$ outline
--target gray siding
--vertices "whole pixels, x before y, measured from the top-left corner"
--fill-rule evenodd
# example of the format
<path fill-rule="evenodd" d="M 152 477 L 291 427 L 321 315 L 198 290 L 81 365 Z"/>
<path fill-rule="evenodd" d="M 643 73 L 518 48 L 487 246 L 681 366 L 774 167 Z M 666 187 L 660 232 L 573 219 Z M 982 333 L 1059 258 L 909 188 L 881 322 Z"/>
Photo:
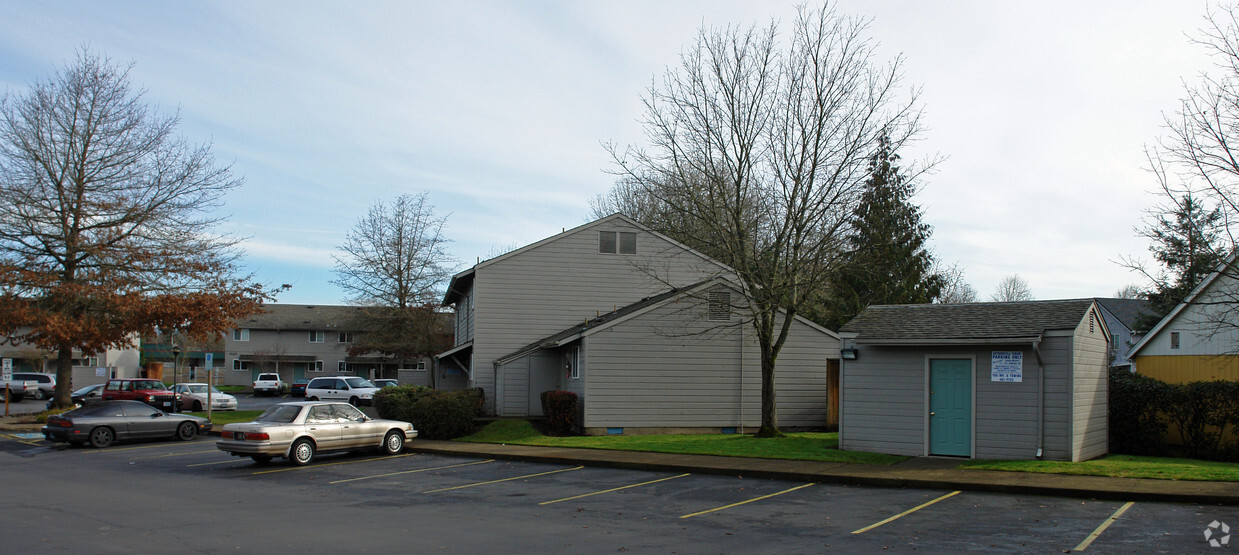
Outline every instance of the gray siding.
<path fill-rule="evenodd" d="M 1036 455 L 1039 372 L 1036 355 L 1029 346 L 1011 345 L 980 347 L 957 346 L 929 347 L 886 347 L 860 346 L 857 360 L 842 361 L 841 400 L 841 447 L 845 449 L 914 456 L 927 454 L 927 416 L 926 397 L 928 358 L 970 358 L 975 360 L 973 446 L 976 459 L 1031 459 Z M 1070 386 L 1071 342 L 1069 338 L 1049 338 L 1040 345 L 1043 359 L 1047 366 L 1045 386 L 1045 458 L 1070 460 L 1071 391 Z M 991 356 L 993 351 L 1019 351 L 1023 353 L 1023 379 L 1018 383 L 991 381 Z"/>
<path fill-rule="evenodd" d="M 528 394 L 529 384 L 530 357 L 524 357 L 500 366 L 498 370 L 501 382 L 501 388 L 497 394 L 503 402 L 495 408 L 498 416 L 529 416 Z"/>
<path fill-rule="evenodd" d="M 224 344 L 225 360 L 216 362 L 222 367 L 219 371 L 221 377 L 219 383 L 231 385 L 250 385 L 253 373 L 260 367 L 265 371 L 276 371 L 277 364 L 282 379 L 287 383 L 293 382 L 294 365 L 309 365 L 304 372 L 305 377 L 329 376 L 338 374 L 338 363 L 347 358 L 348 344 L 338 342 L 338 331 L 324 329 L 324 342 L 312 344 L 309 340 L 309 330 L 274 330 L 250 329 L 249 341 L 234 341 L 231 329 L 226 335 Z M 250 360 L 250 371 L 235 371 L 233 361 L 244 356 L 263 358 L 261 362 Z M 313 362 L 307 363 L 302 357 L 312 357 L 323 362 L 323 372 L 313 372 Z"/>
<path fill-rule="evenodd" d="M 760 423 L 760 359 L 750 328 L 737 317 L 726 327 L 706 320 L 703 301 L 683 297 L 680 302 L 671 303 L 586 337 L 584 427 L 589 428 L 618 427 L 632 428 L 757 427 Z M 780 426 L 824 426 L 826 419 L 826 358 L 839 349 L 836 339 L 798 321 L 775 370 Z"/>
<path fill-rule="evenodd" d="M 455 342 L 454 346 L 459 346 L 473 340 L 474 336 L 474 303 L 475 293 L 472 287 L 465 294 L 455 308 Z"/>
<path fill-rule="evenodd" d="M 1090 460 L 1108 453 L 1108 381 L 1107 368 L 1108 348 L 1107 339 L 1099 326 L 1095 326 L 1090 330 L 1087 320 L 1075 331 L 1073 357 L 1074 366 L 1073 397 L 1072 461 Z"/>
<path fill-rule="evenodd" d="M 495 410 L 492 393 L 496 385 L 495 361 L 534 341 L 670 288 L 695 283 L 719 273 L 720 267 L 671 243 L 619 220 L 600 221 L 520 252 L 477 266 L 474 278 L 475 311 L 474 328 L 474 385 L 487 389 L 487 410 Z M 637 233 L 637 255 L 598 254 L 598 231 L 632 231 Z"/>

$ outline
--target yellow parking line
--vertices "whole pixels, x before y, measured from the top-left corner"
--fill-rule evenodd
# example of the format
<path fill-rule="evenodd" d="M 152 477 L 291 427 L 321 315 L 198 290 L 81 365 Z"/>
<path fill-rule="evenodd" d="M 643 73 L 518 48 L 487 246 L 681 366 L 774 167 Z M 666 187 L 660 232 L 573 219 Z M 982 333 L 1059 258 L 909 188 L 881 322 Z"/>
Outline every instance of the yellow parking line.
<path fill-rule="evenodd" d="M 200 463 L 185 465 L 188 467 L 194 467 L 214 465 L 232 463 L 237 463 L 244 462 L 248 463 L 252 461 L 243 461 L 239 459 L 231 459 L 221 461 L 217 461 L 204 463 Z"/>
<path fill-rule="evenodd" d="M 851 534 L 860 534 L 881 526 L 902 517 L 941 501 L 961 493 L 961 491 L 955 491 L 930 501 L 871 525 L 854 531 Z"/>
<path fill-rule="evenodd" d="M 170 453 L 166 454 L 132 458 L 131 460 L 140 460 L 171 457 L 190 455 L 209 453 L 219 453 L 219 449 L 211 449 L 213 450 L 180 453 Z"/>
<path fill-rule="evenodd" d="M 589 493 L 550 501 L 541 502 L 539 505 L 547 505 L 581 498 L 601 494 L 637 487 L 689 476 L 691 475 L 686 473 L 675 476 L 667 477 L 641 483 L 618 487 L 606 490 Z"/>
<path fill-rule="evenodd" d="M 483 482 L 467 484 L 466 485 L 430 490 L 421 493 L 431 493 L 454 490 L 503 482 L 552 474 L 577 470 L 584 468 L 583 466 L 577 466 L 572 468 L 562 469 L 546 472 L 495 480 Z"/>
<path fill-rule="evenodd" d="M 310 469 L 339 465 L 379 461 L 406 457 L 416 455 L 413 453 L 400 455 L 390 456 L 359 460 L 351 461 L 344 461 L 331 463 L 317 464 L 310 466 L 289 467 L 255 472 L 252 475 L 266 474 L 271 473 Z"/>
<path fill-rule="evenodd" d="M 339 480 L 328 482 L 330 484 L 335 484 L 390 476 L 414 473 L 418 473 L 427 471 L 454 468 L 494 462 L 494 458 L 478 461 L 442 466 L 404 471 L 354 478 Z"/>
<path fill-rule="evenodd" d="M 680 516 L 681 519 L 688 518 L 723 510 L 753 502 L 766 499 L 816 485 L 816 483 L 808 483 L 778 492 L 754 498 L 744 501 L 723 506 L 698 512 Z"/>
<path fill-rule="evenodd" d="M 1127 502 L 1118 509 L 1107 519 L 1092 532 L 1088 537 L 1075 547 L 1073 551 L 1083 551 L 1094 541 L 1112 524 L 1134 504 L 1134 502 Z"/>
<path fill-rule="evenodd" d="M 167 448 L 168 444 L 157 444 L 140 446 L 116 448 L 107 448 L 88 451 L 90 453 L 112 453 L 125 451 L 158 448 Z"/>

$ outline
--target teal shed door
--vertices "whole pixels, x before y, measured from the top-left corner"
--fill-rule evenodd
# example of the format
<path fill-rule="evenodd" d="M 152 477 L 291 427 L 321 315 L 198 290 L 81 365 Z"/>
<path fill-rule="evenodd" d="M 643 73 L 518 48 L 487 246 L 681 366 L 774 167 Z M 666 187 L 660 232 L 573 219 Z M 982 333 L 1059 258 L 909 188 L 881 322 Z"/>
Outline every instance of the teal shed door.
<path fill-rule="evenodd" d="M 930 455 L 971 456 L 971 422 L 972 418 L 971 381 L 971 360 L 960 360 L 935 359 L 930 361 L 930 374 L 929 451 Z"/>

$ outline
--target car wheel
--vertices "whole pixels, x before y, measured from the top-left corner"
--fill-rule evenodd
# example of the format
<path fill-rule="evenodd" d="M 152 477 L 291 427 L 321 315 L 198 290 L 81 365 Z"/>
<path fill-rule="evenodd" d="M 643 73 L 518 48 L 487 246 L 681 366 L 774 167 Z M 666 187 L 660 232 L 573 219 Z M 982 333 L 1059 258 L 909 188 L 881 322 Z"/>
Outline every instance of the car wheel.
<path fill-rule="evenodd" d="M 358 397 L 355 396 L 350 398 L 348 401 L 349 404 L 355 407 L 358 406 L 360 401 Z"/>
<path fill-rule="evenodd" d="M 192 422 L 183 422 L 176 428 L 176 438 L 182 441 L 188 441 L 193 439 L 197 434 L 196 425 Z"/>
<path fill-rule="evenodd" d="M 36 400 L 44 400 L 46 397 L 42 389 L 36 389 L 35 393 L 33 394 L 33 398 Z"/>
<path fill-rule="evenodd" d="M 266 454 L 251 454 L 250 456 L 256 463 L 261 464 L 267 464 L 274 458 L 270 455 Z"/>
<path fill-rule="evenodd" d="M 115 438 L 113 430 L 106 427 L 98 427 L 91 431 L 89 438 L 91 446 L 97 448 L 105 448 L 111 445 Z"/>
<path fill-rule="evenodd" d="M 200 401 L 195 400 L 193 403 L 192 410 L 194 412 L 201 412 L 202 410 L 202 405 Z"/>
<path fill-rule="evenodd" d="M 295 442 L 292 447 L 289 459 L 292 464 L 296 466 L 303 466 L 309 464 L 312 460 L 315 454 L 315 445 L 309 440 L 304 438 Z"/>
<path fill-rule="evenodd" d="M 313 396 L 308 399 L 311 401 L 317 401 L 320 399 L 316 396 Z"/>
<path fill-rule="evenodd" d="M 396 455 L 401 453 L 404 448 L 404 435 L 398 431 L 393 430 L 387 433 L 384 439 L 381 449 L 382 452 L 387 455 Z"/>

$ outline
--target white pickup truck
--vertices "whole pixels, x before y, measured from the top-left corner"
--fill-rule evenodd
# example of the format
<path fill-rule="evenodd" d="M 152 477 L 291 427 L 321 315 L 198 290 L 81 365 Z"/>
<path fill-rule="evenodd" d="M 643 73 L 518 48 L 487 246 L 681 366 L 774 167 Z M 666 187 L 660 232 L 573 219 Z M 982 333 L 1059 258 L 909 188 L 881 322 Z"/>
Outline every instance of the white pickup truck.
<path fill-rule="evenodd" d="M 38 388 L 38 382 L 20 380 L 6 381 L 0 380 L 0 388 L 7 388 L 8 394 L 8 400 L 11 402 L 20 402 L 28 394 L 32 394 L 34 390 Z"/>
<path fill-rule="evenodd" d="M 286 387 L 277 373 L 260 373 L 253 383 L 253 391 L 255 395 L 267 394 L 274 395 L 281 395 Z"/>

